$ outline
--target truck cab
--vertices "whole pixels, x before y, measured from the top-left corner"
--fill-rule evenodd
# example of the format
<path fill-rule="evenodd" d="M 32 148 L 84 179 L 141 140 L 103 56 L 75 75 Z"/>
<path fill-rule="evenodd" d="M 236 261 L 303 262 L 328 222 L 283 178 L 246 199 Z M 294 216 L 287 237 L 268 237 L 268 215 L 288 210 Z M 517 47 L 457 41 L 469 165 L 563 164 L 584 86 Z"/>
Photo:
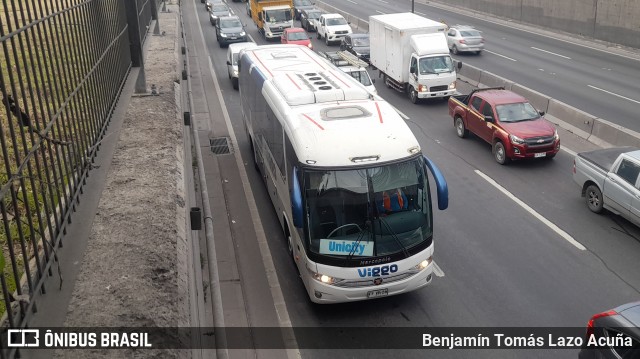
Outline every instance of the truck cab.
<path fill-rule="evenodd" d="M 280 39 L 285 28 L 293 27 L 293 23 L 292 0 L 264 0 L 260 1 L 256 0 L 249 0 L 251 3 L 249 10 L 251 11 L 251 16 L 258 28 L 258 31 L 262 33 L 267 40 Z"/>

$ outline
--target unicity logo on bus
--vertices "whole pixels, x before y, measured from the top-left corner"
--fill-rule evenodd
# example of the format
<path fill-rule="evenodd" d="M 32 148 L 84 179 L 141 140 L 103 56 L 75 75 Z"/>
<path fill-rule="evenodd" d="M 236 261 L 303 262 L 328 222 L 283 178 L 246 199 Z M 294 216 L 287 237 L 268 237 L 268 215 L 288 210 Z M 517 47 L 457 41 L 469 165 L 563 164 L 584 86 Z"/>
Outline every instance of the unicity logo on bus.
<path fill-rule="evenodd" d="M 362 268 L 358 268 L 358 273 L 360 277 L 376 277 L 388 275 L 394 273 L 398 271 L 398 267 L 395 263 L 390 265 L 380 266 L 376 267 Z"/>

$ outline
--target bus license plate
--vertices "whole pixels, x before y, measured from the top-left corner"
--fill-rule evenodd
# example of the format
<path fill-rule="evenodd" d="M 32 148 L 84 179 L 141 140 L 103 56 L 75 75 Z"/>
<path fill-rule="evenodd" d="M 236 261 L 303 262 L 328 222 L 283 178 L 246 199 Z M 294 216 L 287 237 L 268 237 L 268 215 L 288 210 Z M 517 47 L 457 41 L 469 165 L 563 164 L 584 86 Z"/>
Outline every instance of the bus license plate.
<path fill-rule="evenodd" d="M 374 298 L 378 297 L 387 296 L 388 294 L 388 289 L 386 288 L 384 289 L 369 291 L 367 293 L 367 298 Z"/>
<path fill-rule="evenodd" d="M 535 153 L 534 156 L 535 158 L 546 157 L 546 153 Z"/>

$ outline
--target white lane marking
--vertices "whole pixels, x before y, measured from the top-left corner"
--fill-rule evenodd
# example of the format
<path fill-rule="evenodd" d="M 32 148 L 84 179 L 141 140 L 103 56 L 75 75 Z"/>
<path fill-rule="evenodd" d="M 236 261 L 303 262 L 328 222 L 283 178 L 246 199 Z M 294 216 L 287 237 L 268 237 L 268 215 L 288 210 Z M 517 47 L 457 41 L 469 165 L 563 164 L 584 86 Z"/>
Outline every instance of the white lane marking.
<path fill-rule="evenodd" d="M 382 14 L 387 14 L 378 10 L 376 10 L 377 13 Z"/>
<path fill-rule="evenodd" d="M 627 100 L 632 102 L 640 104 L 640 101 L 635 100 L 618 94 L 602 89 L 591 85 L 588 85 L 588 87 L 604 92 Z"/>
<path fill-rule="evenodd" d="M 347 0 L 347 1 L 356 5 L 359 3 L 355 3 L 357 2 L 351 0 Z"/>
<path fill-rule="evenodd" d="M 415 13 L 422 16 L 426 16 L 426 14 L 424 13 L 418 12 L 416 11 Z"/>
<path fill-rule="evenodd" d="M 383 0 L 378 0 L 378 1 L 383 3 L 388 4 L 388 2 Z"/>
<path fill-rule="evenodd" d="M 493 52 L 485 49 L 484 51 L 500 57 L 502 57 L 509 60 L 516 62 L 517 60 L 503 55 L 498 53 Z"/>
<path fill-rule="evenodd" d="M 577 154 L 578 153 L 565 147 L 564 148 L 562 145 L 560 149 L 575 157 Z"/>
<path fill-rule="evenodd" d="M 250 34 L 247 35 L 248 37 L 251 41 L 252 42 L 256 43 L 256 42 Z"/>
<path fill-rule="evenodd" d="M 567 59 L 571 59 L 572 58 L 562 55 L 552 52 L 535 47 L 530 47 L 535 50 L 536 50 L 550 54 Z"/>
<path fill-rule="evenodd" d="M 397 108 L 395 106 L 391 105 L 394 110 L 405 120 L 408 120 L 411 119 Z"/>
<path fill-rule="evenodd" d="M 563 238 L 580 250 L 587 250 L 584 246 L 570 235 L 561 229 L 556 225 L 547 219 L 529 206 L 495 181 L 490 177 L 478 170 L 475 170 L 475 174 L 476 173 L 504 194 L 515 202 L 532 215 L 550 228 Z"/>
<path fill-rule="evenodd" d="M 438 266 L 436 262 L 435 261 L 433 262 L 434 270 L 433 269 L 434 274 L 438 277 L 444 277 L 445 275 L 445 274 L 442 269 Z"/>

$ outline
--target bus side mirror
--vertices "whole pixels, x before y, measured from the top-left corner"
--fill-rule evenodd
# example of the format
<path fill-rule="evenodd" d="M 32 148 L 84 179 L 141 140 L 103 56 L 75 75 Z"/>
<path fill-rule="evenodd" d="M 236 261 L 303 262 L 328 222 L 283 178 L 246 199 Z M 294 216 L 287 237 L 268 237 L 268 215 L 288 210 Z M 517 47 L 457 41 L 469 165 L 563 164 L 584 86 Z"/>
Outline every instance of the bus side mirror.
<path fill-rule="evenodd" d="M 448 208 L 448 186 L 446 181 L 443 175 L 437 166 L 430 159 L 425 156 L 423 156 L 426 166 L 431 173 L 435 181 L 438 200 L 438 207 L 440 210 L 444 210 Z"/>
<path fill-rule="evenodd" d="M 303 229 L 303 215 L 302 196 L 299 182 L 298 177 L 298 171 L 297 167 L 293 167 L 291 179 L 292 181 L 291 207 L 292 209 L 293 223 L 296 228 Z"/>

